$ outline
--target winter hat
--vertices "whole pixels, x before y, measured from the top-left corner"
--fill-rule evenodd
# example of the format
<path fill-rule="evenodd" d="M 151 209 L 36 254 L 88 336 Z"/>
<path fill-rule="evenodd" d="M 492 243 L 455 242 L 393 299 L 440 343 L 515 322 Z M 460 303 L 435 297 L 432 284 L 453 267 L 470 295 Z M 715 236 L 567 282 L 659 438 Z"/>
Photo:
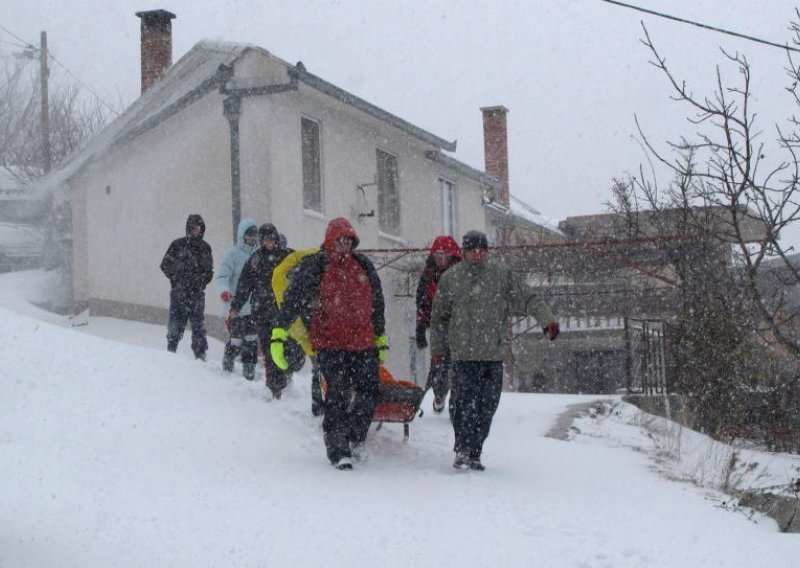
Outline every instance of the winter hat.
<path fill-rule="evenodd" d="M 470 230 L 462 237 L 462 248 L 464 252 L 476 249 L 488 250 L 488 242 L 486 234 L 480 231 L 474 230 Z"/>
<path fill-rule="evenodd" d="M 359 243 L 358 237 L 354 229 L 347 219 L 340 217 L 330 221 L 327 228 L 323 248 L 326 250 L 332 250 L 334 242 L 339 238 L 344 237 L 348 237 L 354 240 L 353 248 L 355 249 Z"/>
<path fill-rule="evenodd" d="M 446 235 L 436 237 L 430 249 L 430 256 L 438 252 L 442 252 L 452 258 L 461 259 L 462 254 L 461 249 L 453 237 Z"/>
<path fill-rule="evenodd" d="M 201 230 L 200 235 L 201 239 L 203 237 L 206 229 L 202 216 L 198 214 L 190 214 L 187 219 L 186 224 L 186 235 L 190 237 L 193 226 L 200 226 Z"/>
<path fill-rule="evenodd" d="M 277 229 L 273 224 L 269 223 L 265 223 L 260 226 L 258 230 L 258 237 L 259 243 L 263 242 L 267 238 L 273 239 L 277 244 L 280 242 L 279 233 Z"/>

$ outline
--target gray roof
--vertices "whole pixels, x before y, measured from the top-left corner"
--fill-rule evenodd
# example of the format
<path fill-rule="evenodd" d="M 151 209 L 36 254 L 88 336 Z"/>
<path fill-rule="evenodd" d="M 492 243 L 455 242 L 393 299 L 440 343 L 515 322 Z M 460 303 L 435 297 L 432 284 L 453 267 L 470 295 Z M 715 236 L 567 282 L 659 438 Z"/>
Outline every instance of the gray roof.
<path fill-rule="evenodd" d="M 430 144 L 448 150 L 455 150 L 456 143 L 447 141 L 409 123 L 307 72 L 301 63 L 295 67 L 283 61 L 261 48 L 248 44 L 204 40 L 197 43 L 152 86 L 102 131 L 88 140 L 58 168 L 37 182 L 36 188 L 40 190 L 53 190 L 61 188 L 78 171 L 107 152 L 155 126 L 228 81 L 230 68 L 246 51 L 255 50 L 275 59 L 285 65 L 293 78 L 394 126 Z"/>

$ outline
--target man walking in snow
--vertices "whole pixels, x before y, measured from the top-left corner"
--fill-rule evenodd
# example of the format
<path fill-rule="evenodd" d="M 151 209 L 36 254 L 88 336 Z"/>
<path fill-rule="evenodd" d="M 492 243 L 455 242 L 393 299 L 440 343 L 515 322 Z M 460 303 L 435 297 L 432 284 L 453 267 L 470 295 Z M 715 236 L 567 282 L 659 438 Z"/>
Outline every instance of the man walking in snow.
<path fill-rule="evenodd" d="M 276 365 L 285 369 L 284 344 L 288 337 L 288 326 L 299 316 L 310 322 L 310 338 L 321 373 L 327 384 L 323 429 L 327 456 L 332 465 L 340 469 L 352 469 L 352 457 L 363 457 L 364 444 L 378 398 L 379 388 L 379 363 L 385 359 L 389 345 L 385 330 L 384 299 L 380 280 L 371 261 L 364 255 L 354 252 L 359 240 L 351 224 L 343 217 L 330 222 L 320 251 L 304 258 L 295 268 L 272 334 L 271 354 Z"/>
<path fill-rule="evenodd" d="M 213 261 L 211 248 L 203 239 L 205 231 L 205 225 L 201 216 L 197 214 L 188 215 L 186 226 L 186 236 L 175 240 L 169 246 L 159 267 L 171 283 L 170 302 L 167 341 L 167 349 L 172 352 L 176 351 L 188 321 L 191 325 L 192 335 L 191 349 L 197 359 L 205 360 L 208 345 L 205 327 L 205 288 L 213 277 Z"/>
<path fill-rule="evenodd" d="M 260 226 L 257 233 L 260 246 L 248 259 L 243 266 L 231 304 L 229 315 L 232 321 L 239 317 L 246 304 L 251 302 L 251 311 L 255 324 L 259 343 L 264 353 L 268 352 L 270 330 L 274 325 L 274 320 L 278 312 L 278 307 L 272 285 L 273 271 L 292 250 L 280 245 L 280 234 L 274 225 L 267 223 Z M 280 396 L 288 381 L 287 373 L 277 367 L 268 359 L 266 363 L 266 385 L 277 400 Z"/>
<path fill-rule="evenodd" d="M 416 294 L 416 343 L 419 350 L 425 349 L 428 344 L 426 337 L 426 332 L 430 325 L 430 319 L 433 300 L 442 274 L 452 266 L 461 261 L 462 254 L 459 245 L 451 236 L 443 235 L 435 238 L 418 283 Z M 436 414 L 443 411 L 448 392 L 450 388 L 450 376 L 452 368 L 450 357 L 446 356 L 437 363 L 431 362 L 426 389 L 431 388 L 434 394 L 433 409 Z M 449 411 L 452 420 L 455 398 L 451 392 Z"/>
<path fill-rule="evenodd" d="M 251 302 L 249 298 L 238 311 L 236 317 L 230 317 L 230 304 L 236 291 L 238 281 L 245 264 L 257 247 L 257 225 L 250 219 L 242 219 L 238 226 L 236 242 L 226 253 L 219 268 L 216 279 L 220 292 L 220 298 L 225 305 L 226 325 L 230 335 L 225 347 L 222 366 L 224 371 L 233 372 L 236 357 L 240 354 L 243 366 L 243 375 L 248 380 L 254 380 L 258 353 L 257 340 L 257 330 L 254 318 L 251 313 Z"/>
<path fill-rule="evenodd" d="M 485 469 L 480 459 L 484 442 L 488 436 L 494 414 L 498 406 L 503 384 L 503 361 L 507 344 L 505 340 L 507 317 L 513 314 L 531 315 L 543 326 L 543 330 L 552 342 L 559 333 L 559 326 L 550 310 L 524 282 L 509 267 L 488 257 L 488 240 L 483 232 L 472 230 L 465 234 L 462 241 L 464 261 L 442 274 L 434 300 L 431 319 L 431 348 L 432 360 L 442 361 L 449 353 L 454 361 L 455 387 L 458 394 L 453 415 L 455 461 L 452 466 L 457 469 L 471 469 L 481 471 Z"/>

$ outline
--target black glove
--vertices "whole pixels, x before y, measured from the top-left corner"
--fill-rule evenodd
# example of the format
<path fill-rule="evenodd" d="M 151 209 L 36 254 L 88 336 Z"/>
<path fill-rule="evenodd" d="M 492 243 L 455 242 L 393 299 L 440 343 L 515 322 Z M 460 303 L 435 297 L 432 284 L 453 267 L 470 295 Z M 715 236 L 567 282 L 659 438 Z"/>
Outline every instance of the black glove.
<path fill-rule="evenodd" d="M 424 323 L 418 320 L 416 327 L 416 341 L 417 347 L 421 350 L 427 348 L 428 344 L 426 337 L 426 327 Z"/>

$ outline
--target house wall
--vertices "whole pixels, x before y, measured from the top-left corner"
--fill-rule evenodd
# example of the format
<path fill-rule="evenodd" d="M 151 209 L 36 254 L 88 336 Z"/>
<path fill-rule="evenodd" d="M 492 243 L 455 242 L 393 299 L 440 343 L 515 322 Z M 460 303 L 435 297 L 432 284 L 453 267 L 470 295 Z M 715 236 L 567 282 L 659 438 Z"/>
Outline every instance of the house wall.
<path fill-rule="evenodd" d="M 298 91 L 246 98 L 243 102 L 241 120 L 242 214 L 262 222 L 271 221 L 287 236 L 290 246 L 296 249 L 317 246 L 322 242 L 328 221 L 336 216 L 350 219 L 360 238 L 360 248 L 382 248 L 427 247 L 442 230 L 441 200 L 439 178 L 445 177 L 456 183 L 457 230 L 486 229 L 486 219 L 481 202 L 482 188 L 479 183 L 426 158 L 425 152 L 433 147 L 398 129 L 300 83 Z M 392 342 L 388 366 L 397 375 L 424 383 L 427 371 L 427 354 L 418 353 L 413 340 L 415 313 L 414 293 L 419 272 L 409 275 L 405 272 L 385 269 L 379 271 L 387 303 L 387 330 Z M 303 210 L 302 197 L 301 116 L 320 122 L 323 212 Z M 377 165 L 376 148 L 397 156 L 401 210 L 401 230 L 396 236 L 379 232 L 377 210 Z M 419 254 L 416 260 L 421 273 L 423 257 Z M 373 217 L 358 217 L 368 211 L 376 211 Z"/>
<path fill-rule="evenodd" d="M 459 233 L 473 228 L 485 230 L 487 222 L 481 202 L 483 189 L 479 182 L 427 158 L 424 152 L 435 148 L 410 134 L 301 83 L 296 91 L 242 98 L 240 130 L 241 214 L 260 223 L 273 222 L 296 250 L 321 244 L 329 219 L 341 216 L 350 219 L 361 238 L 361 248 L 427 247 L 442 230 L 439 176 L 443 176 L 456 183 Z M 223 96 L 214 91 L 152 129 L 113 150 L 72 178 L 75 282 L 75 300 L 89 303 L 96 312 L 165 323 L 170 285 L 158 268 L 168 243 L 184 234 L 185 218 L 193 212 L 204 216 L 207 240 L 212 248 L 216 267 L 231 243 L 230 129 L 223 113 Z M 393 343 L 388 364 L 396 376 L 425 382 L 428 354 L 418 352 L 413 343 L 415 309 L 413 296 L 424 257 L 418 254 L 409 264 L 420 269 L 411 273 L 386 269 L 379 271 L 387 301 L 387 330 Z M 384 235 L 378 231 L 377 186 L 369 185 L 360 192 L 358 184 L 373 184 L 377 178 L 376 148 L 397 156 L 401 202 L 401 229 L 398 235 Z M 302 206 L 301 115 L 321 122 L 323 212 L 304 211 Z M 285 65 L 261 51 L 253 51 L 236 64 L 234 82 L 236 87 L 289 83 Z M 220 317 L 223 308 L 213 283 L 208 287 L 206 315 Z M 220 330 L 219 319 L 209 318 L 210 330 Z M 358 217 L 369 210 L 376 210 L 374 217 Z"/>
<path fill-rule="evenodd" d="M 164 122 L 111 152 L 69 182 L 75 193 L 74 235 L 75 295 L 78 301 L 106 301 L 163 308 L 168 308 L 169 284 L 158 267 L 170 241 L 185 235 L 185 220 L 190 213 L 202 214 L 206 224 L 205 237 L 213 249 L 216 263 L 231 239 L 229 138 L 227 122 L 222 115 L 221 97 L 214 92 Z M 209 312 L 218 314 L 219 310 L 213 302 L 209 302 Z"/>

